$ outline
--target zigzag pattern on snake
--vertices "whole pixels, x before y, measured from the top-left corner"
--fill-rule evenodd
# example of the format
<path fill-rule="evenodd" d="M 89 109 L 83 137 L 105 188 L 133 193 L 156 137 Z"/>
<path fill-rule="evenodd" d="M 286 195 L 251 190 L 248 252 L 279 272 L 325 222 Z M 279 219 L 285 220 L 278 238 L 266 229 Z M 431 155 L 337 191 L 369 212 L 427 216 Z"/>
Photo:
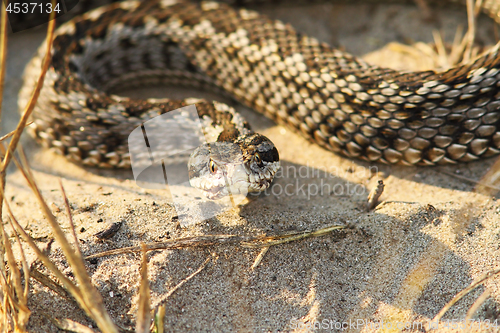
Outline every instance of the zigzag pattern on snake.
<path fill-rule="evenodd" d="M 159 114 L 188 104 L 193 101 L 155 100 L 133 100 L 108 93 L 120 87 L 147 84 L 185 84 L 193 86 L 215 86 L 223 89 L 238 101 L 295 130 L 326 149 L 351 157 L 390 164 L 425 165 L 466 162 L 500 153 L 500 58 L 497 45 L 475 61 L 443 72 L 402 72 L 375 66 L 296 31 L 290 26 L 245 9 L 235 9 L 223 3 L 209 2 L 194 3 L 164 0 L 160 1 L 131 1 L 115 4 L 94 10 L 61 26 L 56 32 L 51 65 L 34 116 L 34 133 L 45 143 L 75 161 L 93 166 L 110 167 L 126 167 L 130 165 L 125 138 L 138 124 Z M 43 46 L 27 68 L 20 100 L 25 102 L 39 72 Z M 225 112 L 203 101 L 200 107 L 216 119 Z M 499 2 L 491 0 L 484 3 L 487 12 L 498 19 Z M 230 123 L 232 116 L 225 116 Z"/>

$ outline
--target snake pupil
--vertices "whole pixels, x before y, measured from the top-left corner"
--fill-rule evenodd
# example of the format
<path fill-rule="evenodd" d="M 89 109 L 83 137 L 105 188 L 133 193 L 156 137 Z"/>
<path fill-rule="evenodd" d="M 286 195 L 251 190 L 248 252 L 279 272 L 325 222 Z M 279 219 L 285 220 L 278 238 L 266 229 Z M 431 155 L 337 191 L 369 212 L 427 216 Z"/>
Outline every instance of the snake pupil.
<path fill-rule="evenodd" d="M 259 153 L 257 153 L 254 155 L 254 159 L 255 163 L 260 164 L 261 162 L 261 158 Z"/>
<path fill-rule="evenodd" d="M 213 160 L 210 160 L 209 164 L 209 168 L 212 174 L 215 174 L 217 170 L 217 166 Z"/>

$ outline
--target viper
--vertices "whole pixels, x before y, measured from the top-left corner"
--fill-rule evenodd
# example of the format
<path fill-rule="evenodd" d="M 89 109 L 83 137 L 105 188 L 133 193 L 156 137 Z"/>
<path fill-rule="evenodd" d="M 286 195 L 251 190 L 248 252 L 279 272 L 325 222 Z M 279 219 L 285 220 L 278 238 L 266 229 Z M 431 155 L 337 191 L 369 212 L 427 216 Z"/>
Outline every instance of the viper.
<path fill-rule="evenodd" d="M 118 96 L 111 93 L 124 87 L 173 84 L 199 88 L 218 87 L 236 100 L 297 131 L 310 140 L 335 153 L 372 162 L 412 165 L 431 165 L 472 161 L 497 154 L 500 150 L 500 95 L 499 44 L 471 62 L 443 71 L 406 72 L 378 67 L 294 30 L 292 26 L 266 17 L 254 11 L 216 2 L 158 1 L 123 1 L 93 10 L 62 25 L 56 32 L 53 44 L 52 59 L 33 117 L 32 133 L 45 144 L 76 162 L 99 167 L 130 167 L 127 139 L 132 130 L 155 117 L 195 102 L 204 126 L 216 128 L 215 142 L 205 144 L 193 152 L 188 166 L 192 185 L 207 191 L 207 196 L 214 198 L 227 194 L 228 185 L 238 192 L 241 187 L 257 193 L 268 187 L 279 167 L 279 154 L 273 143 L 264 136 L 253 132 L 247 123 L 228 105 L 200 100 L 145 99 L 141 100 Z M 24 105 L 38 77 L 45 46 L 41 48 L 26 68 L 24 85 L 20 94 L 20 105 Z M 490 0 L 483 3 L 484 10 L 496 20 L 500 20 L 500 1 Z"/>

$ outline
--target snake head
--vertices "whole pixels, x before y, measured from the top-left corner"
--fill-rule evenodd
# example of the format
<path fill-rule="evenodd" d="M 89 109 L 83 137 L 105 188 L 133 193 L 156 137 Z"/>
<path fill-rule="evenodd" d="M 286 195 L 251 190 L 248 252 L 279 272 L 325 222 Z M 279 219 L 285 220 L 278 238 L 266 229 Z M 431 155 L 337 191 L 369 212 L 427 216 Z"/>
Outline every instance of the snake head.
<path fill-rule="evenodd" d="M 201 145 L 191 154 L 188 164 L 190 185 L 203 191 L 208 198 L 214 200 L 230 195 L 254 193 L 263 191 L 270 186 L 279 167 L 279 154 L 273 143 L 266 137 L 259 134 L 253 133 L 240 137 L 233 141 L 219 141 Z"/>

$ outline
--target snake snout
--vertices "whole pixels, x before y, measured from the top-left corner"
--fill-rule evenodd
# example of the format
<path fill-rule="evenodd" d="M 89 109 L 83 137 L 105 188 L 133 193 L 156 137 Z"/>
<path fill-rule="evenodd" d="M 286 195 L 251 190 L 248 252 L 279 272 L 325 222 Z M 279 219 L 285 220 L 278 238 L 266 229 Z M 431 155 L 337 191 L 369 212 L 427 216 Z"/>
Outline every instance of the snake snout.
<path fill-rule="evenodd" d="M 272 142 L 264 136 L 256 133 L 250 133 L 239 138 L 233 142 L 218 142 L 205 144 L 197 148 L 191 155 L 188 165 L 190 182 L 191 186 L 204 191 L 207 198 L 215 200 L 230 195 L 240 194 L 245 195 L 249 193 L 262 192 L 270 186 L 279 167 L 279 156 L 277 150 Z"/>

